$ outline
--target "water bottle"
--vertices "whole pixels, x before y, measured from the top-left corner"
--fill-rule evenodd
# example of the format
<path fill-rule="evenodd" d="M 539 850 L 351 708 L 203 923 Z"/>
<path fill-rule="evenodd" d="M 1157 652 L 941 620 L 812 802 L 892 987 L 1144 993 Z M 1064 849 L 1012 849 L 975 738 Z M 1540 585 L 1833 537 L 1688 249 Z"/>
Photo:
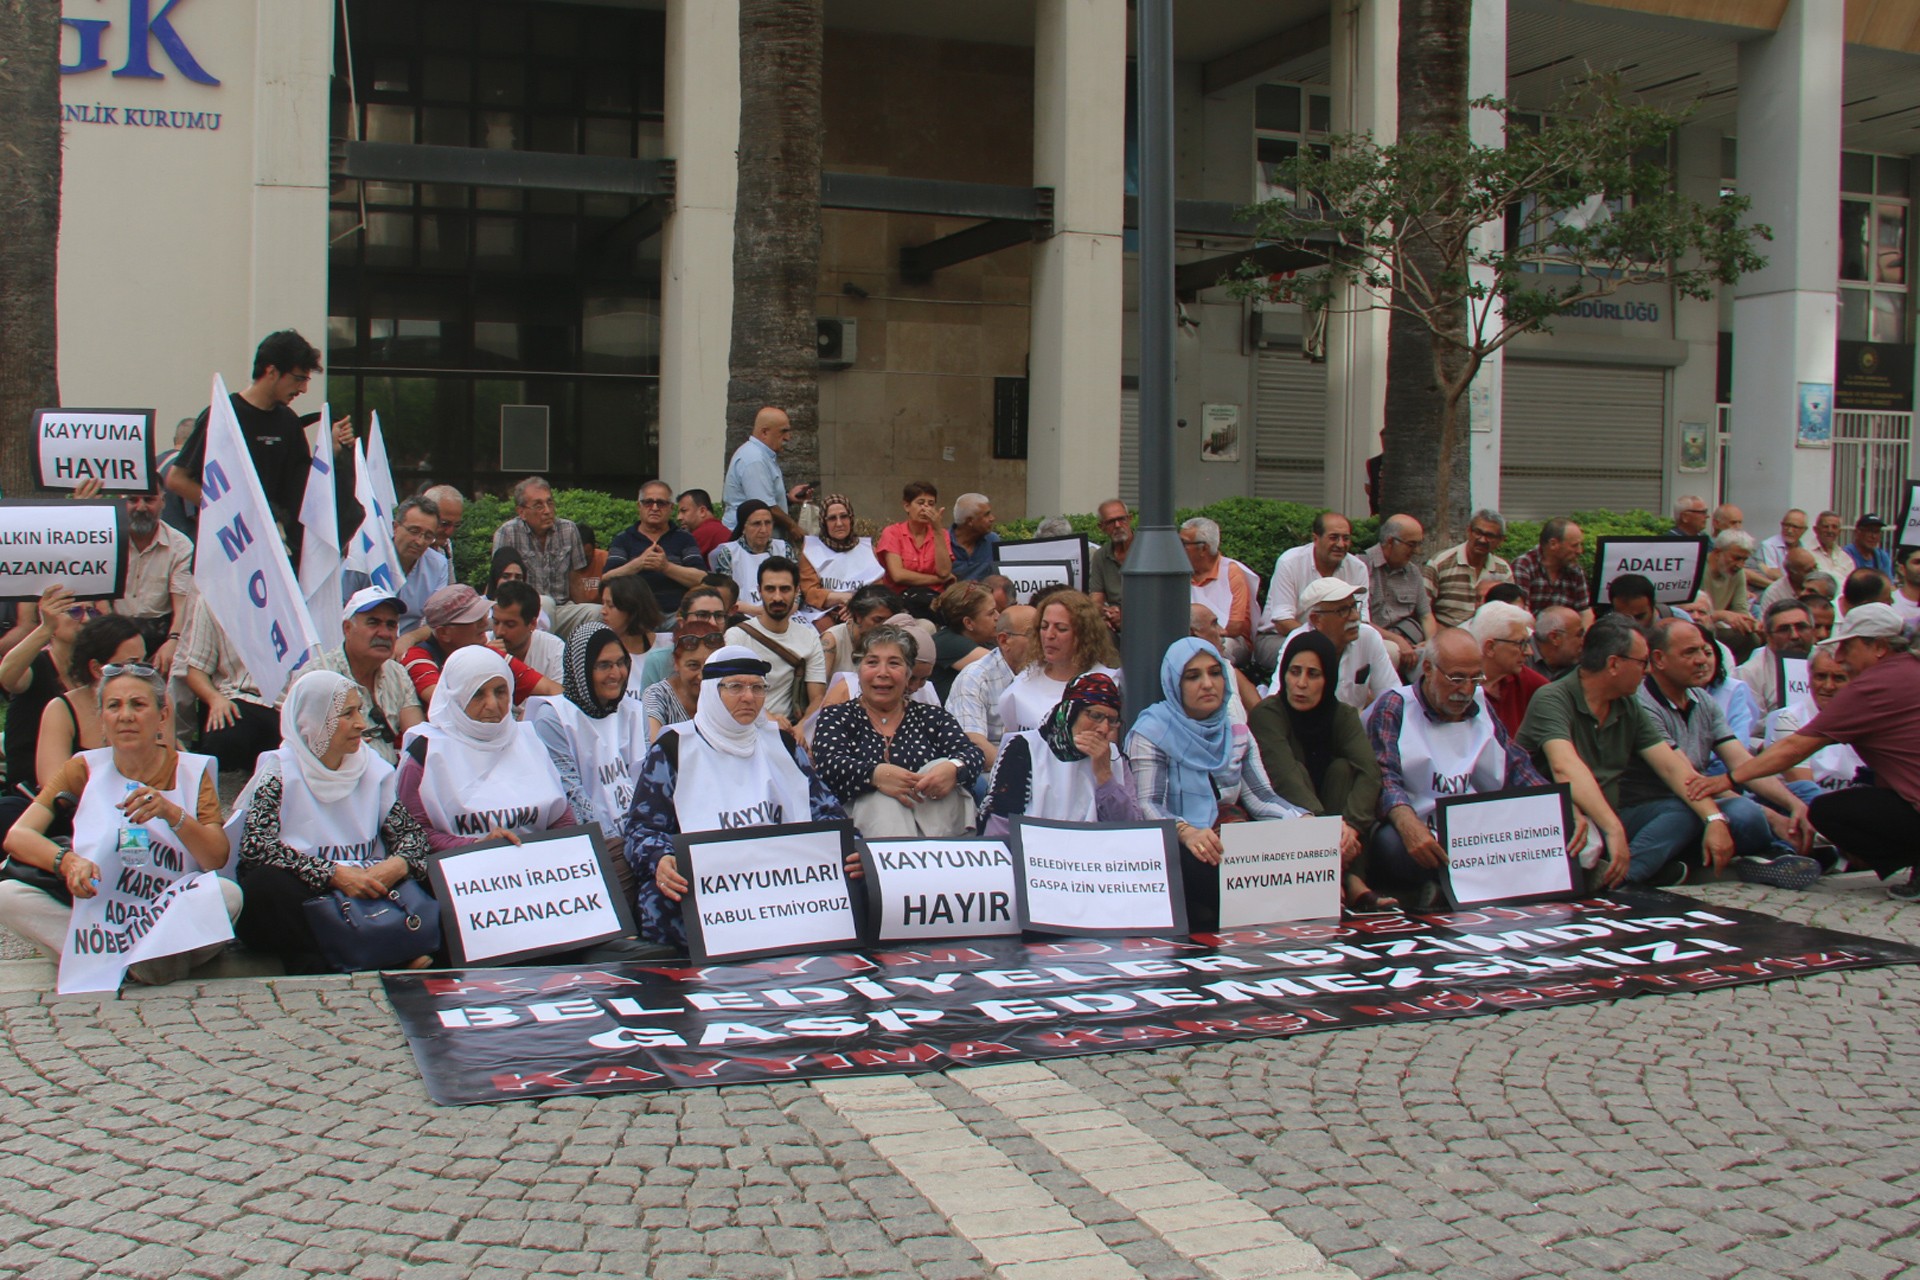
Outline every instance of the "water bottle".
<path fill-rule="evenodd" d="M 120 828 L 117 833 L 117 849 L 123 867 L 145 867 L 151 863 L 151 837 L 144 825 L 134 823 L 121 808 Z M 130 797 L 141 785 L 129 780 L 125 786 L 125 796 Z"/>

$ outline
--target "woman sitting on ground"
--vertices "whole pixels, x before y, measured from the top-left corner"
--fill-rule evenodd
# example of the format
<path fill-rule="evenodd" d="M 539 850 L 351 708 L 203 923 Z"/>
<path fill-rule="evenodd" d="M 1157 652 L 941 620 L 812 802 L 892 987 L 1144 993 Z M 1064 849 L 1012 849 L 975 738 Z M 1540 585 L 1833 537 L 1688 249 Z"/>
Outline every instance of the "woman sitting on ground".
<path fill-rule="evenodd" d="M 685 591 L 672 621 L 671 634 L 678 636 L 680 627 L 690 622 L 705 624 L 717 631 L 724 631 L 729 611 L 726 598 L 719 588 L 699 584 Z M 658 635 L 652 637 L 654 646 L 643 655 L 634 648 L 634 642 L 629 639 L 628 648 L 633 653 L 636 674 L 630 681 L 629 696 L 644 699 L 645 692 L 672 675 L 675 663 L 675 651 L 671 645 L 658 643 Z M 617 631 L 622 630 L 611 617 L 606 623 Z"/>
<path fill-rule="evenodd" d="M 317 973 L 330 970 L 311 931 L 304 903 L 334 889 L 358 899 L 379 899 L 407 878 L 426 884 L 427 833 L 399 801 L 397 771 L 363 744 L 367 726 L 361 689 L 349 677 L 318 669 L 296 679 L 281 708 L 281 747 L 261 755 L 255 774 L 236 809 L 244 812 L 238 875 L 246 900 L 235 932 L 250 947 L 279 956 L 290 974 Z M 432 957 L 422 954 L 414 967 L 423 967 Z"/>
<path fill-rule="evenodd" d="M 1358 711 L 1333 695 L 1339 659 L 1332 641 L 1317 630 L 1302 627 L 1289 638 L 1278 667 L 1279 691 L 1249 712 L 1249 728 L 1268 778 L 1279 797 L 1313 815 L 1342 817 L 1340 851 L 1344 873 L 1344 902 L 1351 911 L 1368 912 L 1397 909 L 1398 901 L 1375 894 L 1366 882 L 1365 850 L 1382 788 L 1382 773 Z"/>
<path fill-rule="evenodd" d="M 1230 815 L 1240 810 L 1251 820 L 1302 817 L 1305 811 L 1280 798 L 1271 788 L 1258 751 L 1236 753 L 1227 707 L 1226 664 L 1218 649 L 1205 641 L 1188 636 L 1172 643 L 1164 656 L 1160 671 L 1163 700 L 1148 707 L 1136 720 L 1125 746 L 1141 808 L 1149 819 L 1176 822 L 1190 926 L 1196 932 L 1212 931 L 1218 925 L 1218 868 L 1223 848 L 1218 830 L 1224 806 Z"/>
<path fill-rule="evenodd" d="M 503 581 L 517 581 L 530 584 L 530 578 L 524 561 L 513 548 L 503 546 L 493 551 L 485 593 L 489 601 L 497 600 L 497 588 Z M 541 604 L 538 624 L 541 629 L 552 630 L 556 601 L 544 594 L 539 597 Z"/>
<path fill-rule="evenodd" d="M 887 570 L 881 581 L 908 601 L 909 612 L 926 617 L 935 595 L 953 581 L 952 549 L 945 523 L 945 508 L 939 506 L 937 488 L 929 481 L 915 480 L 903 487 L 902 505 L 906 519 L 883 529 L 874 542 L 875 553 Z"/>
<path fill-rule="evenodd" d="M 981 833 L 990 838 L 1004 838 L 1015 816 L 1081 823 L 1141 821 L 1142 813 L 1134 793 L 1131 769 L 1116 745 L 1121 723 L 1121 700 L 1118 685 L 1107 676 L 1091 672 L 1075 679 L 1042 728 L 1011 735 L 997 761 L 981 821 Z"/>
<path fill-rule="evenodd" d="M 935 692 L 943 705 L 959 672 L 974 662 L 990 656 L 997 648 L 995 635 L 999 611 L 989 590 L 977 582 L 956 582 L 941 593 L 934 602 L 934 613 L 942 625 L 935 637 L 934 665 L 932 679 Z"/>
<path fill-rule="evenodd" d="M 399 774 L 399 799 L 425 829 L 436 852 L 501 838 L 517 844 L 523 836 L 575 825 L 559 773 L 532 727 L 511 717 L 511 672 L 504 657 L 488 647 L 472 645 L 457 650 L 446 662 L 427 722 L 409 733 Z"/>
<path fill-rule="evenodd" d="M 526 719 L 546 748 L 560 778 L 576 822 L 598 824 L 608 850 L 618 855 L 623 841 L 622 830 L 633 792 L 632 775 L 646 755 L 648 741 L 646 713 L 626 695 L 631 660 L 619 637 L 608 627 L 588 624 L 578 627 L 566 643 L 563 659 L 563 697 L 529 700 Z M 633 888 L 625 858 L 615 859 L 622 890 L 630 901 Z"/>
<path fill-rule="evenodd" d="M 822 627 L 847 622 L 847 605 L 861 588 L 882 578 L 885 571 L 873 549 L 870 540 L 855 533 L 855 514 L 850 502 L 843 494 L 829 494 L 822 503 L 821 532 L 805 539 L 800 560 L 800 588 L 805 608 L 799 616 Z"/>
<path fill-rule="evenodd" d="M 984 757 L 945 708 L 913 700 L 909 694 L 920 641 L 907 629 L 885 623 L 862 636 L 858 674 L 860 690 L 855 700 L 821 710 L 815 726 L 811 749 L 822 778 L 844 804 L 860 831 L 871 838 L 959 836 L 973 829 L 973 805 L 969 790 L 985 766 Z"/>
<path fill-rule="evenodd" d="M 66 673 L 69 689 L 48 703 L 41 718 L 35 753 L 36 777 L 47 779 L 77 753 L 106 746 L 107 736 L 99 714 L 95 689 L 106 666 L 145 663 L 147 652 L 145 641 L 131 619 L 107 612 L 84 623 L 75 639 Z M 174 726 L 170 716 L 160 727 L 160 741 L 174 746 Z"/>
<path fill-rule="evenodd" d="M 1050 594 L 1041 606 L 1037 626 L 1037 643 L 1030 646 L 1031 657 L 1027 668 L 1018 673 L 1001 697 L 998 710 L 1006 733 L 1037 728 L 1062 698 L 1069 681 L 1092 670 L 1119 680 L 1118 657 L 1111 632 L 1088 595 L 1063 588 Z"/>
<path fill-rule="evenodd" d="M 758 500 L 749 500 L 740 504 L 736 514 L 735 538 L 716 549 L 710 561 L 714 572 L 729 577 L 737 589 L 736 611 L 751 618 L 762 614 L 758 575 L 759 565 L 772 556 L 792 559 L 791 548 L 787 542 L 774 536 L 774 522 L 770 507 Z"/>
<path fill-rule="evenodd" d="M 625 827 L 625 854 L 635 876 L 637 929 L 642 940 L 686 952 L 680 905 L 689 887 L 679 869 L 672 836 L 739 827 L 843 820 L 847 816 L 835 796 L 808 767 L 795 740 L 764 717 L 768 663 L 746 646 L 723 646 L 706 659 L 695 717 L 662 733 L 645 758 Z M 848 859 L 848 878 L 860 876 L 857 859 Z"/>
<path fill-rule="evenodd" d="M 711 623 L 684 621 L 677 627 L 672 648 L 673 668 L 669 677 L 649 686 L 642 700 L 648 744 L 656 741 L 664 729 L 691 720 L 696 713 L 706 659 L 725 644 L 724 633 Z"/>
<path fill-rule="evenodd" d="M 14 792 L 0 802 L 0 827 L 10 828 L 38 791 L 37 751 L 41 721 L 47 706 L 78 685 L 70 674 L 75 645 L 84 624 L 104 612 L 98 604 L 76 601 L 61 585 L 48 586 L 36 604 L 22 604 L 22 610 L 36 610 L 36 623 L 0 661 L 0 691 L 7 699 L 5 746 L 6 777 Z M 55 834 L 65 834 L 64 822 Z"/>
<path fill-rule="evenodd" d="M 4 838 L 7 854 L 46 883 L 42 887 L 18 878 L 0 880 L 0 923 L 57 961 L 63 950 L 74 900 L 94 897 L 103 875 L 101 863 L 117 867 L 122 836 L 130 827 L 144 832 L 149 846 L 145 872 L 171 881 L 193 871 L 216 871 L 227 863 L 231 846 L 221 826 L 213 763 L 210 757 L 180 752 L 163 740 L 162 731 L 172 714 L 162 677 L 143 662 L 107 665 L 93 694 L 107 746 L 82 751 L 45 773 L 41 792 Z M 225 949 L 224 942 L 132 965 L 126 973 L 133 981 L 153 985 L 175 981 Z M 47 837 L 63 792 L 76 797 L 71 851 Z M 243 896 L 237 883 L 218 880 L 230 920 L 240 913 Z"/>

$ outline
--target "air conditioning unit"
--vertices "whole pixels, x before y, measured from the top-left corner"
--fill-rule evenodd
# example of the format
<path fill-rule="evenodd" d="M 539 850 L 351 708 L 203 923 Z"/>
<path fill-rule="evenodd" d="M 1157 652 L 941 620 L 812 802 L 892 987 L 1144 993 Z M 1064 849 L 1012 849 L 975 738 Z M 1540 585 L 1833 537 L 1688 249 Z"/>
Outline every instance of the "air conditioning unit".
<path fill-rule="evenodd" d="M 857 319 L 838 317 L 817 317 L 816 332 L 819 364 L 822 369 L 843 369 L 851 367 L 857 358 Z"/>
<path fill-rule="evenodd" d="M 550 407 L 543 405 L 502 405 L 500 409 L 500 469 L 507 472 L 542 473 L 550 468 Z"/>

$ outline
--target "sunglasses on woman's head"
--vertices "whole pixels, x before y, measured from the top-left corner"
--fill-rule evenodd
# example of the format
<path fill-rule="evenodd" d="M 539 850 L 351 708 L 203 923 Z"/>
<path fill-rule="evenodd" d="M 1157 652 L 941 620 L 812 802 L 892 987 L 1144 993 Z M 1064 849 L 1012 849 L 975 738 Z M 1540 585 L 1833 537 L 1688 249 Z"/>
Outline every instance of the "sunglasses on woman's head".
<path fill-rule="evenodd" d="M 677 652 L 689 652 L 697 648 L 716 650 L 724 645 L 725 641 L 724 633 L 715 632 L 701 635 L 684 635 L 676 637 L 674 647 Z"/>
<path fill-rule="evenodd" d="M 145 678 L 158 675 L 156 667 L 144 662 L 106 664 L 102 669 L 102 679 L 108 679 L 123 675 L 132 675 Z"/>

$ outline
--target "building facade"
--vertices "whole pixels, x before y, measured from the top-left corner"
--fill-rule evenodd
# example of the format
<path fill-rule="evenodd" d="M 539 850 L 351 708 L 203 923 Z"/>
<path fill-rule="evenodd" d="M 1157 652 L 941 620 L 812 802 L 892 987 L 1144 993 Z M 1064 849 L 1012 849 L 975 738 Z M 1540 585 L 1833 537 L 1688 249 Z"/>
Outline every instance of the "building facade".
<path fill-rule="evenodd" d="M 516 0 L 66 0 L 62 60 L 66 145 L 60 292 L 63 397 L 69 404 L 154 407 L 164 423 L 199 411 L 214 369 L 239 386 L 259 335 L 296 326 L 327 349 L 327 377 L 298 408 L 380 413 L 397 473 L 499 491 L 528 471 L 617 490 L 655 474 L 717 490 L 722 475 L 740 67 L 734 0 L 574 4 Z M 1511 344 L 1477 379 L 1471 400 L 1475 500 L 1526 517 L 1589 508 L 1665 507 L 1684 492 L 1732 498 L 1766 521 L 1786 506 L 1890 513 L 1913 469 L 1913 300 L 1907 269 L 1920 128 L 1920 5 L 1911 0 L 1476 0 L 1470 88 L 1545 113 L 1587 67 L 1619 69 L 1627 89 L 1693 113 L 1668 146 L 1674 183 L 1700 200 L 1738 189 L 1773 231 L 1768 267 L 1704 302 L 1656 286 L 1624 291 Z M 826 0 L 820 321 L 822 484 L 889 520 L 905 477 L 989 493 L 1001 515 L 1077 512 L 1132 489 L 1138 283 L 1131 234 L 1130 15 L 1124 0 L 974 0 L 965 6 Z M 1215 0 L 1176 9 L 1179 501 L 1252 494 L 1364 511 L 1361 481 L 1383 425 L 1385 316 L 1350 309 L 1309 330 L 1298 309 L 1237 299 L 1216 280 L 1252 243 L 1239 208 L 1276 192 L 1272 164 L 1344 132 L 1393 132 L 1397 19 L 1394 0 Z"/>

